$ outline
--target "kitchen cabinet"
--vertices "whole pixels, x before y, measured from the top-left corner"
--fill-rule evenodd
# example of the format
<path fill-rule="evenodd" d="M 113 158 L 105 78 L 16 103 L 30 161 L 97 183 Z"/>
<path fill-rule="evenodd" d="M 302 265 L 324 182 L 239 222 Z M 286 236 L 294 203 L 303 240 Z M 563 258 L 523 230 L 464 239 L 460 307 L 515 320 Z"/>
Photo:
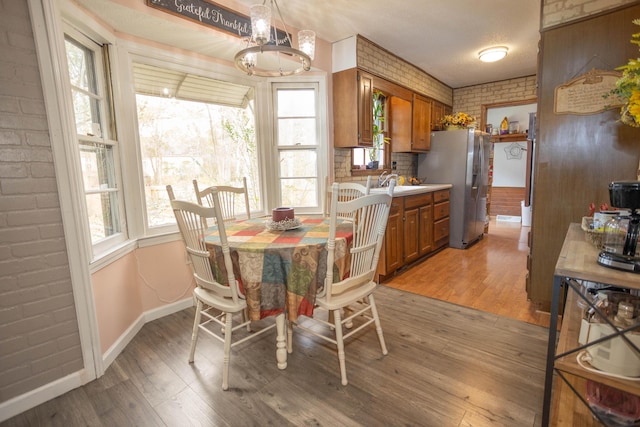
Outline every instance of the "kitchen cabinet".
<path fill-rule="evenodd" d="M 433 243 L 433 193 L 424 193 L 405 197 L 404 204 L 404 263 L 407 264 L 412 262 L 431 251 Z"/>
<path fill-rule="evenodd" d="M 583 369 L 576 360 L 576 353 L 582 350 L 578 342 L 578 338 L 582 316 L 577 302 L 581 297 L 579 280 L 601 283 L 625 289 L 640 289 L 637 273 L 621 271 L 601 266 L 597 262 L 598 251 L 592 243 L 586 239 L 579 224 L 573 223 L 569 227 L 555 267 L 552 292 L 552 298 L 543 405 L 542 425 L 602 425 L 598 423 L 586 424 L 593 422 L 589 407 L 582 400 L 585 394 L 587 379 L 640 397 L 640 384 L 636 381 L 608 376 Z M 561 301 L 564 301 L 561 330 L 558 337 L 557 326 Z M 627 328 L 628 333 L 632 333 L 632 329 L 640 327 L 640 322 Z M 564 299 L 560 294 L 564 287 Z M 586 304 L 591 302 L 583 300 Z"/>
<path fill-rule="evenodd" d="M 443 130 L 441 123 L 441 121 L 444 116 L 444 110 L 445 106 L 441 102 L 433 101 L 431 108 L 431 131 L 436 131 Z"/>
<path fill-rule="evenodd" d="M 430 147 L 431 115 L 431 100 L 413 92 L 411 101 L 399 98 L 392 98 L 391 111 L 391 140 L 393 152 L 412 153 L 419 153 L 428 151 Z"/>
<path fill-rule="evenodd" d="M 398 197 L 394 197 L 391 208 L 377 272 L 380 278 L 384 279 L 399 269 L 431 254 L 449 244 L 449 190 L 445 189 Z"/>
<path fill-rule="evenodd" d="M 444 246 L 447 246 L 449 242 L 449 232 L 450 226 L 449 222 L 450 202 L 449 203 L 450 194 L 450 190 L 440 190 L 433 193 L 434 200 L 433 219 L 433 249 L 436 250 Z"/>
<path fill-rule="evenodd" d="M 403 204 L 403 197 L 394 197 L 391 204 L 386 230 L 377 270 L 378 274 L 384 276 L 395 271 L 402 266 L 403 246 L 403 240 L 404 236 L 403 229 L 403 217 L 404 213 Z"/>
<path fill-rule="evenodd" d="M 333 104 L 334 126 L 334 146 L 340 148 L 371 147 L 373 143 L 373 91 L 374 79 L 372 75 L 354 68 L 338 72 L 333 74 Z"/>

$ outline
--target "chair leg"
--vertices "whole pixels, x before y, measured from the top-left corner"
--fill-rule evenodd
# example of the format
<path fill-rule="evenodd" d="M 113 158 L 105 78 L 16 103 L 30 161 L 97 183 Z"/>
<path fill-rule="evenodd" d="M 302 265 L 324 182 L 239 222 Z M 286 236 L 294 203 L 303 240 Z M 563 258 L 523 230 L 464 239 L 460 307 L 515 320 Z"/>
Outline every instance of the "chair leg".
<path fill-rule="evenodd" d="M 203 303 L 199 300 L 197 300 L 196 311 L 193 328 L 192 335 L 190 352 L 189 359 L 189 363 L 193 363 L 195 350 L 198 337 L 199 328 L 199 324 L 201 319 L 201 311 L 203 307 Z"/>
<path fill-rule="evenodd" d="M 291 354 L 293 351 L 293 344 L 292 346 L 293 340 L 293 322 L 289 320 L 287 320 L 287 353 Z"/>
<path fill-rule="evenodd" d="M 242 314 L 243 318 L 243 322 L 247 322 L 247 327 L 246 325 L 247 332 L 251 332 L 252 331 L 251 326 L 251 322 L 249 322 L 249 318 L 250 320 L 249 314 L 248 307 L 244 309 Z"/>
<path fill-rule="evenodd" d="M 334 319 L 335 334 L 337 346 L 338 356 L 342 381 L 342 385 L 346 386 L 348 384 L 346 372 L 345 357 L 344 345 L 343 332 L 341 321 L 341 310 L 337 309 L 332 311 Z"/>
<path fill-rule="evenodd" d="M 230 354 L 231 350 L 232 332 L 232 313 L 225 313 L 225 331 L 224 348 L 223 369 L 223 373 L 222 390 L 228 390 L 229 374 Z"/>
<path fill-rule="evenodd" d="M 385 342 L 382 329 L 381 324 L 375 303 L 373 295 L 369 295 L 368 299 L 375 325 L 376 331 L 377 332 L 381 348 L 383 355 L 387 355 L 388 353 Z"/>

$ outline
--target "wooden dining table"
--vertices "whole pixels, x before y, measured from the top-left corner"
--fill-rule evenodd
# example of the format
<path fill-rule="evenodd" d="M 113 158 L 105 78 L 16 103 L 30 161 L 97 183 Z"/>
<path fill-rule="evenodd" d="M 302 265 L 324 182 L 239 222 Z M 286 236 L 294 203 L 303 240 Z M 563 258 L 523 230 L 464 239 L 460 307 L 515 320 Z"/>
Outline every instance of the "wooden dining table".
<path fill-rule="evenodd" d="M 256 320 L 271 316 L 276 316 L 277 337 L 276 342 L 276 358 L 280 369 L 286 368 L 286 358 L 285 317 L 294 322 L 300 315 L 313 316 L 316 295 L 323 287 L 327 269 L 327 255 L 326 246 L 329 235 L 329 217 L 302 216 L 297 218 L 299 226 L 293 229 L 281 230 L 271 228 L 272 223 L 271 218 L 257 218 L 224 223 L 235 276 L 246 299 L 251 320 Z M 348 253 L 353 236 L 351 221 L 341 221 L 336 228 L 335 262 L 333 267 L 335 280 L 339 281 L 348 276 L 350 268 Z M 209 228 L 204 240 L 211 255 L 212 267 L 217 277 L 222 278 L 226 277 L 226 271 L 222 255 L 222 250 L 217 225 Z"/>

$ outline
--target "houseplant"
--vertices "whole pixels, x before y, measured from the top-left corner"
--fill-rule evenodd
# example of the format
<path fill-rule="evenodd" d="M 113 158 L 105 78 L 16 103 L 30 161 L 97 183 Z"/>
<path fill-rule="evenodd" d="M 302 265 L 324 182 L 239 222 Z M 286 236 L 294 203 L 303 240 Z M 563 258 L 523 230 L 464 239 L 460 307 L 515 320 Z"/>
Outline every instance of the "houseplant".
<path fill-rule="evenodd" d="M 441 119 L 441 123 L 444 129 L 448 130 L 457 129 L 462 129 L 466 128 L 470 125 L 476 121 L 475 117 L 469 115 L 463 112 L 458 112 L 452 115 L 446 115 Z"/>
<path fill-rule="evenodd" d="M 623 105 L 620 110 L 620 121 L 625 124 L 634 127 L 640 127 L 640 58 L 630 59 L 627 64 L 616 68 L 616 70 L 622 71 L 622 76 L 617 80 L 615 88 L 610 91 L 609 95 L 617 96 Z M 631 43 L 640 46 L 640 32 L 632 34 Z M 640 19 L 634 19 L 632 22 L 636 25 L 640 25 Z"/>
<path fill-rule="evenodd" d="M 377 169 L 379 164 L 379 156 L 380 150 L 385 143 L 389 144 L 390 138 L 384 136 L 384 128 L 383 124 L 385 119 L 384 114 L 384 105 L 385 97 L 383 93 L 379 91 L 374 91 L 373 96 L 373 145 L 371 149 L 369 149 L 369 155 L 370 161 L 366 168 L 371 169 Z"/>

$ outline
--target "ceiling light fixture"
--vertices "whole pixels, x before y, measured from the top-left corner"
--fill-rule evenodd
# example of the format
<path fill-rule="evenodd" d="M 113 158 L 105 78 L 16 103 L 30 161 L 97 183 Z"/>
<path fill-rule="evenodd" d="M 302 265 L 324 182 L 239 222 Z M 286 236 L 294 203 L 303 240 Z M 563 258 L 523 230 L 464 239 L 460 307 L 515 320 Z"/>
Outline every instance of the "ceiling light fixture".
<path fill-rule="evenodd" d="M 234 62 L 237 68 L 249 75 L 268 77 L 288 76 L 310 70 L 310 64 L 314 57 L 315 47 L 315 32 L 308 30 L 302 30 L 298 32 L 298 39 L 299 49 L 294 48 L 283 18 L 276 0 L 270 0 L 271 5 L 275 8 L 281 22 L 285 35 L 284 39 L 278 39 L 276 26 L 271 24 L 271 7 L 267 6 L 265 1 L 261 4 L 255 5 L 250 8 L 251 26 L 251 36 L 247 41 L 247 47 L 241 50 L 235 55 Z"/>
<path fill-rule="evenodd" d="M 506 56 L 508 52 L 508 48 L 504 46 L 495 46 L 485 49 L 481 50 L 478 55 L 480 60 L 484 62 L 494 62 L 502 59 Z"/>

